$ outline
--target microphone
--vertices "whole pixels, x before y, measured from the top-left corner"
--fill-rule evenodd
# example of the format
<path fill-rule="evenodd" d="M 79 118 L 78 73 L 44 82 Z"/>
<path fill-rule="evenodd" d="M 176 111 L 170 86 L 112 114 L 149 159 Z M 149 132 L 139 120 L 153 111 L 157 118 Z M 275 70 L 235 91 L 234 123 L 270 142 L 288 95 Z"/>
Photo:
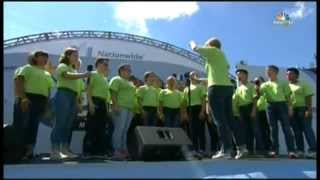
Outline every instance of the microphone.
<path fill-rule="evenodd" d="M 87 65 L 87 71 L 89 72 L 93 71 L 93 65 Z M 90 78 L 89 76 L 87 79 L 87 86 L 89 84 Z"/>
<path fill-rule="evenodd" d="M 92 70 L 93 72 L 93 65 L 87 65 L 87 71 L 91 72 Z"/>

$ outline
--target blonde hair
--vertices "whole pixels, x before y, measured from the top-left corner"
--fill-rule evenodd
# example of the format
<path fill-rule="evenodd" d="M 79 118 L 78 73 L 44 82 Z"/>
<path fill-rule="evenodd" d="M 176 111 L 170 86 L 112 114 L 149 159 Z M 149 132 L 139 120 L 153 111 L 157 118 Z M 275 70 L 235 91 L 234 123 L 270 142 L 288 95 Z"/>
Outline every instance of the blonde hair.
<path fill-rule="evenodd" d="M 63 55 L 62 53 L 59 59 L 59 63 L 63 63 L 69 65 L 70 63 L 70 61 L 68 55 L 69 57 L 72 53 L 77 52 L 78 52 L 78 50 L 74 48 L 70 47 L 66 48 L 63 53 Z"/>
<path fill-rule="evenodd" d="M 214 37 L 210 38 L 205 42 L 205 47 L 215 47 L 219 49 L 221 48 L 221 44 L 218 38 Z"/>

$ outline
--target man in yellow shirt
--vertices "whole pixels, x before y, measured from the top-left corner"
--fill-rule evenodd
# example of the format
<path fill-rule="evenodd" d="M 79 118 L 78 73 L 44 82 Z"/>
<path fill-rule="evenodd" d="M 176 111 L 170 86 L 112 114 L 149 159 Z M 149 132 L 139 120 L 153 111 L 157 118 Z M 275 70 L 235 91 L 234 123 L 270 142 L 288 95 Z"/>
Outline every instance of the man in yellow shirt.
<path fill-rule="evenodd" d="M 241 133 L 239 133 L 240 137 L 239 138 L 240 142 L 239 153 L 235 158 L 241 158 L 239 157 L 248 153 L 253 155 L 255 151 L 254 144 L 254 139 L 259 139 L 255 135 L 255 126 L 256 108 L 256 104 L 257 98 L 255 89 L 253 84 L 248 81 L 248 74 L 247 70 L 243 69 L 237 69 L 236 73 L 239 81 L 239 85 L 236 90 L 234 95 L 235 103 L 236 108 L 239 110 L 239 117 Z"/>
<path fill-rule="evenodd" d="M 226 57 L 224 53 L 221 49 L 221 42 L 216 38 L 211 38 L 205 43 L 205 47 L 198 48 L 192 40 L 190 43 L 191 49 L 199 53 L 203 57 L 206 62 L 206 69 L 208 76 L 208 94 L 209 106 L 213 114 L 216 125 L 217 124 L 219 131 L 219 135 L 222 141 L 221 149 L 216 155 L 212 156 L 213 159 L 220 158 L 225 158 L 227 159 L 232 158 L 232 141 L 233 137 L 232 128 L 230 125 L 233 120 L 232 105 L 233 86 L 232 85 L 228 75 L 229 65 Z"/>
<path fill-rule="evenodd" d="M 278 66 L 271 65 L 266 68 L 266 73 L 269 79 L 269 80 L 261 85 L 260 92 L 262 96 L 265 96 L 268 103 L 267 112 L 269 120 L 271 126 L 272 142 L 272 149 L 269 155 L 273 157 L 277 156 L 279 152 L 278 119 L 281 123 L 282 129 L 284 134 L 287 147 L 288 155 L 289 158 L 296 158 L 297 156 L 295 152 L 294 141 L 293 133 L 290 127 L 289 119 L 289 115 L 292 111 L 290 100 L 291 91 L 288 83 L 283 81 L 279 81 L 277 77 L 279 70 Z"/>
<path fill-rule="evenodd" d="M 291 88 L 292 93 L 290 97 L 292 103 L 293 109 L 293 113 L 290 117 L 290 122 L 293 129 L 296 141 L 297 151 L 298 149 L 297 155 L 300 157 L 304 157 L 304 141 L 303 134 L 305 135 L 309 148 L 308 152 L 307 157 L 316 158 L 316 140 L 314 132 L 312 128 L 312 97 L 314 93 L 311 88 L 310 85 L 305 82 L 299 80 L 299 70 L 296 68 L 287 68 L 287 78 L 289 82 L 290 90 Z"/>
<path fill-rule="evenodd" d="M 256 77 L 253 82 L 254 82 L 258 100 L 257 101 L 257 114 L 256 123 L 257 133 L 259 133 L 261 137 L 261 143 L 257 143 L 256 150 L 260 152 L 264 155 L 268 153 L 271 149 L 271 143 L 272 145 L 270 134 L 270 125 L 267 118 L 267 111 L 266 113 L 267 107 L 267 102 L 265 96 L 260 95 L 259 90 L 260 92 L 260 87 L 261 85 L 264 81 L 263 77 Z"/>

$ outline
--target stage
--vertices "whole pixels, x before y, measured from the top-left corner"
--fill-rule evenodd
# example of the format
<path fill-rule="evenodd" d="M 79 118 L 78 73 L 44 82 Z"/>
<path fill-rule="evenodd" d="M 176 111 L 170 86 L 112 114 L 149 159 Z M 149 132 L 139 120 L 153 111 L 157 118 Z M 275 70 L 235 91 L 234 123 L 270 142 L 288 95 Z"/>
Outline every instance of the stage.
<path fill-rule="evenodd" d="M 316 160 L 308 159 L 296 159 L 278 158 L 274 159 L 266 158 L 251 158 L 249 159 L 233 160 L 223 159 L 213 160 L 209 159 L 186 161 L 147 162 L 139 161 L 130 161 L 90 160 L 59 162 L 41 161 L 11 165 L 4 165 L 4 178 L 91 178 L 176 178 L 261 178 L 316 178 Z"/>

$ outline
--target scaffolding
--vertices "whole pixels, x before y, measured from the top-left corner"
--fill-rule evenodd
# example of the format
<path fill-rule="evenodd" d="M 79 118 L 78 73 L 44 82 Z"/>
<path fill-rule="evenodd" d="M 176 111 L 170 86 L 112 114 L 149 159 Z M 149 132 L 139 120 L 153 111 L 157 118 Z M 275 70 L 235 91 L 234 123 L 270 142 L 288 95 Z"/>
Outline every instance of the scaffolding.
<path fill-rule="evenodd" d="M 96 39 L 118 40 L 125 41 L 143 44 L 149 46 L 155 47 L 184 57 L 189 59 L 201 65 L 204 65 L 204 61 L 201 56 L 197 54 L 165 42 L 153 39 L 146 37 L 124 33 L 105 31 L 80 31 L 77 30 L 73 31 L 68 31 L 50 32 L 46 32 L 38 34 L 34 34 L 10 39 L 4 41 L 4 49 L 6 49 L 24 45 L 28 44 L 41 42 L 48 41 L 66 39 L 71 39 L 88 38 L 93 39 L 98 38 Z"/>

